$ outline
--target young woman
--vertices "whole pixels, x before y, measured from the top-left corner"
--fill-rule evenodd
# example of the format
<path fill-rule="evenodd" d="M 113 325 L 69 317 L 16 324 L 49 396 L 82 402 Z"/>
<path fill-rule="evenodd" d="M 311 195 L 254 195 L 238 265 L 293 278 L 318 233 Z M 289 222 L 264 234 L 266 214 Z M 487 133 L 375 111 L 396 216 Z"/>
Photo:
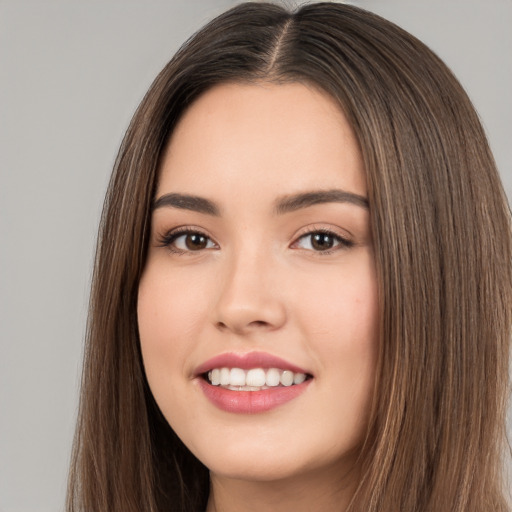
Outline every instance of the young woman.
<path fill-rule="evenodd" d="M 301 510 L 386 512 L 507 511 L 501 467 L 504 450 L 512 296 L 510 213 L 481 125 L 470 101 L 446 66 L 418 40 L 382 18 L 351 6 L 327 3 L 307 5 L 292 14 L 275 4 L 242 4 L 216 19 L 190 40 L 157 77 L 134 117 L 122 145 L 108 192 L 101 227 L 92 293 L 81 405 L 69 488 L 68 511 L 188 511 Z"/>

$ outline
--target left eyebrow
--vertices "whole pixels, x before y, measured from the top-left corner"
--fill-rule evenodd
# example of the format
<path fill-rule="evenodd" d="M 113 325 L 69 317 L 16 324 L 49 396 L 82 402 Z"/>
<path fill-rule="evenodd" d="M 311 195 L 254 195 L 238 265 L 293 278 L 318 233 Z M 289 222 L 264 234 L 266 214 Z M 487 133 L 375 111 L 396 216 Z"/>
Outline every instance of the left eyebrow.
<path fill-rule="evenodd" d="M 170 193 L 162 196 L 155 200 L 152 205 L 152 209 L 153 211 L 159 208 L 170 207 L 180 209 L 190 210 L 209 215 L 216 216 L 220 216 L 220 208 L 212 201 L 202 197 L 192 195 L 175 193 Z"/>
<path fill-rule="evenodd" d="M 333 189 L 324 191 L 311 191 L 282 197 L 275 202 L 274 211 L 277 214 L 284 214 L 319 204 L 336 202 L 339 203 L 348 203 L 353 204 L 367 210 L 369 209 L 369 203 L 366 197 L 350 192 L 338 189 Z"/>

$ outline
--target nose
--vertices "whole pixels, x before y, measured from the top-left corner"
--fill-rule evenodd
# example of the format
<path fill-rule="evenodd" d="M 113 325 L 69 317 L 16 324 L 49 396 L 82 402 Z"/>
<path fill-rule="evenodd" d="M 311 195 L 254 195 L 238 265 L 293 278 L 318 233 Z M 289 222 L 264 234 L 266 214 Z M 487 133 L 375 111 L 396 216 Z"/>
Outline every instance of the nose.
<path fill-rule="evenodd" d="M 271 331 L 281 328 L 286 322 L 287 315 L 282 290 L 276 267 L 267 257 L 260 253 L 256 253 L 251 256 L 242 254 L 226 263 L 225 271 L 219 277 L 222 281 L 214 311 L 214 323 L 219 330 L 229 331 L 241 335 L 264 331 Z"/>

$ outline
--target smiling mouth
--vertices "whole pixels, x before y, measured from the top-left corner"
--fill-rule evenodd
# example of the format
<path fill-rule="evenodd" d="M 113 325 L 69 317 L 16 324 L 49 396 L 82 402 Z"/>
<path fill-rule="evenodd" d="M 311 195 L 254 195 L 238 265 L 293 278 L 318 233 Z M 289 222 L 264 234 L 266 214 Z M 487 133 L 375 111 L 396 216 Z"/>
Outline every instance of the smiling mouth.
<path fill-rule="evenodd" d="M 222 368 L 214 368 L 202 375 L 202 376 L 210 385 L 215 386 L 233 391 L 260 391 L 274 388 L 295 386 L 300 384 L 313 377 L 309 374 L 276 368 L 252 368 L 247 370 L 239 368 L 220 367 Z"/>

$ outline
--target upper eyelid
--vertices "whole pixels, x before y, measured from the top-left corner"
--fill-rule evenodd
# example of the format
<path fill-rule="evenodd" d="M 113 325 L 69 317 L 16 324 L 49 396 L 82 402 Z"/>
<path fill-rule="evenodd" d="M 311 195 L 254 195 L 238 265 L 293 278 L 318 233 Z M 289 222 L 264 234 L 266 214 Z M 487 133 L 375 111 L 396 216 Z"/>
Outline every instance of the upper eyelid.
<path fill-rule="evenodd" d="M 207 231 L 201 228 L 194 226 L 183 225 L 185 226 L 179 226 L 165 231 L 163 236 L 168 237 L 175 235 L 179 235 L 193 233 L 197 233 L 207 237 L 213 240 L 213 238 Z"/>
<path fill-rule="evenodd" d="M 336 238 L 340 246 L 353 246 L 355 243 L 351 234 L 345 235 L 341 234 L 335 229 L 317 225 L 311 225 L 302 228 L 299 232 L 294 235 L 289 247 L 292 248 L 303 238 L 318 233 L 322 233 L 330 235 Z M 201 228 L 194 226 L 188 226 L 184 225 L 171 229 L 158 237 L 160 247 L 171 246 L 179 238 L 188 234 L 199 234 L 209 239 L 218 249 L 221 245 L 209 234 Z M 188 253 L 192 254 L 195 252 L 199 253 L 205 250 L 212 250 L 212 248 L 197 250 L 199 251 L 191 251 L 175 248 L 175 252 Z M 320 254 L 328 254 L 339 249 L 331 249 L 324 251 L 312 251 Z"/>
<path fill-rule="evenodd" d="M 319 225 L 314 225 L 308 226 L 302 228 L 295 233 L 292 238 L 296 240 L 304 236 L 315 233 L 320 232 L 334 235 L 343 239 L 352 238 L 353 236 L 350 232 L 343 230 L 347 234 L 340 234 L 337 229 L 330 228 Z M 186 226 L 180 226 L 165 231 L 160 237 L 170 237 L 175 235 L 193 233 L 198 233 L 210 239 L 215 242 L 215 238 L 210 235 L 205 229 L 194 226 Z"/>
<path fill-rule="evenodd" d="M 330 230 L 320 229 L 307 232 L 295 238 L 294 242 L 292 242 L 292 246 L 298 244 L 300 240 L 317 233 L 320 233 L 329 235 L 336 239 L 337 239 L 339 247 L 337 248 L 334 247 L 330 249 L 323 251 L 312 251 L 317 253 L 326 255 L 341 249 L 342 248 L 347 248 L 356 245 L 354 241 L 347 237 L 340 235 L 335 232 Z"/>
<path fill-rule="evenodd" d="M 156 236 L 158 244 L 161 247 L 168 245 L 173 242 L 178 238 L 185 235 L 190 234 L 196 233 L 206 237 L 216 245 L 219 245 L 213 237 L 204 230 L 198 227 L 192 226 L 180 226 L 163 232 L 162 234 L 157 234 Z"/>
<path fill-rule="evenodd" d="M 302 234 L 295 238 L 295 242 L 305 237 L 320 233 L 323 234 L 330 235 L 341 240 L 348 241 L 348 237 L 344 236 L 341 235 L 331 230 L 323 229 L 316 229 L 318 230 L 309 231 Z"/>
<path fill-rule="evenodd" d="M 312 224 L 314 225 L 309 225 L 302 228 L 295 233 L 294 238 L 295 241 L 304 236 L 319 232 L 333 235 L 347 241 L 353 241 L 354 237 L 352 233 L 345 229 L 331 227 L 327 227 L 321 224 Z"/>

